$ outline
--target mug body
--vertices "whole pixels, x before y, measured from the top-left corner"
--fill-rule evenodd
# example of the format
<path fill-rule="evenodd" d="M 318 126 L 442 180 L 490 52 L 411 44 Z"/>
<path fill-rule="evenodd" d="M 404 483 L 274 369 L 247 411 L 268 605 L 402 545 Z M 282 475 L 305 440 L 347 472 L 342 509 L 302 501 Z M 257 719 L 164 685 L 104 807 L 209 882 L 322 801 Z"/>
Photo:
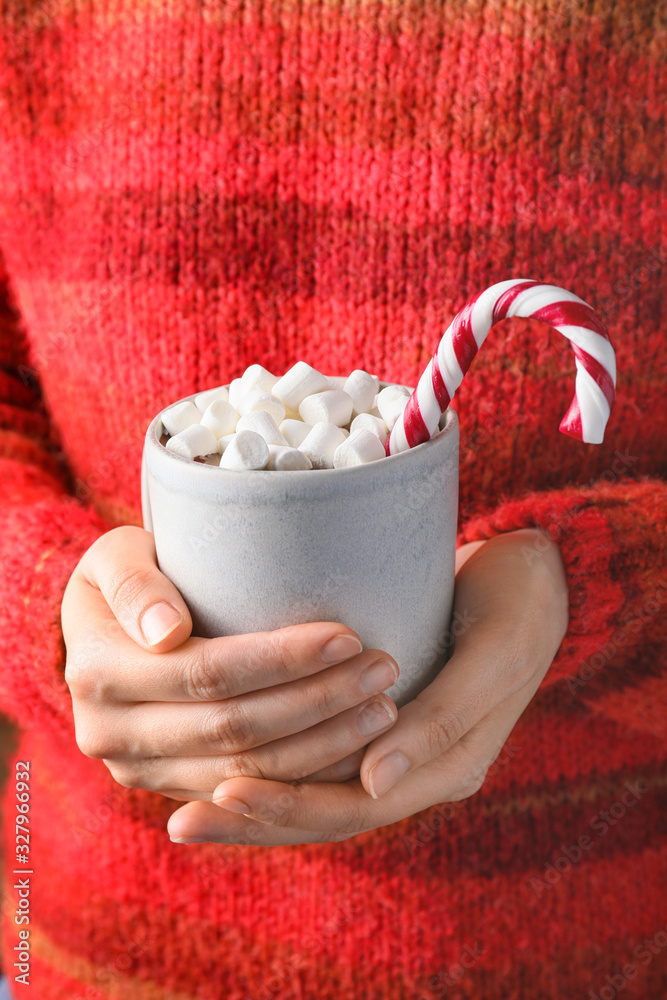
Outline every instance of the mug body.
<path fill-rule="evenodd" d="M 458 420 L 451 408 L 441 418 L 439 434 L 411 450 L 367 464 L 344 469 L 296 471 L 230 471 L 184 459 L 166 450 L 159 442 L 163 429 L 159 413 L 147 429 L 142 462 L 142 502 L 144 526 L 154 534 L 159 567 L 182 594 L 193 618 L 193 634 L 205 637 L 256 632 L 312 621 L 339 621 L 357 632 L 365 648 L 385 649 L 397 660 L 401 676 L 387 692 L 400 708 L 432 680 L 447 659 L 452 643 L 449 627 L 453 599 L 458 497 Z"/>

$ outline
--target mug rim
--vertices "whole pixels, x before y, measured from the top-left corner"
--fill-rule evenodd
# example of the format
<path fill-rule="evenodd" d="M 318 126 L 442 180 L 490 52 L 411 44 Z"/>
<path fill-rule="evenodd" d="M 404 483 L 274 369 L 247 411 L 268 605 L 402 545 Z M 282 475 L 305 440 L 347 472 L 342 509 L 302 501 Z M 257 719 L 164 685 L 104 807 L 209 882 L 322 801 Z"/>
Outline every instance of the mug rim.
<path fill-rule="evenodd" d="M 345 478 L 367 476 L 369 467 L 378 474 L 378 466 L 393 462 L 395 467 L 397 461 L 404 463 L 417 460 L 417 456 L 424 456 L 426 449 L 430 446 L 442 447 L 453 436 L 457 438 L 458 419 L 456 411 L 449 405 L 440 418 L 441 430 L 430 439 L 414 447 L 376 461 L 338 469 L 298 470 L 240 470 L 222 469 L 186 458 L 168 450 L 160 443 L 157 431 L 158 422 L 165 411 L 182 402 L 192 401 L 201 392 L 211 390 L 199 390 L 167 404 L 153 417 L 146 431 L 145 446 L 150 446 L 161 462 L 168 459 L 175 473 L 179 468 L 183 473 L 186 468 L 206 471 L 191 472 L 192 475 L 217 475 L 219 483 L 222 475 L 228 483 L 235 483 L 239 486 L 272 482 L 284 488 L 288 483 L 296 487 L 305 480 L 312 487 L 317 483 L 330 487 L 337 483 L 341 485 Z M 415 388 L 398 383 L 380 381 L 380 388 L 396 385 L 407 388 L 413 393 Z M 342 379 L 346 376 L 324 376 L 328 378 Z M 211 388 L 228 388 L 230 383 Z"/>

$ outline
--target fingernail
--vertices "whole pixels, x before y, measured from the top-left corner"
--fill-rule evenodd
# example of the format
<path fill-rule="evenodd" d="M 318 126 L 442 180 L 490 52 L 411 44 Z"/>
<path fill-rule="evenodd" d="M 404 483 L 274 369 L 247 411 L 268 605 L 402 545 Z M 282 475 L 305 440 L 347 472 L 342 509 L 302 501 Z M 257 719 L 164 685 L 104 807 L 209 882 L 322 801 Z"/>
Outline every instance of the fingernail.
<path fill-rule="evenodd" d="M 186 844 L 201 843 L 208 842 L 205 838 L 184 837 L 176 838 L 170 837 L 170 839 L 173 843 Z"/>
<path fill-rule="evenodd" d="M 373 701 L 360 710 L 357 717 L 357 728 L 362 735 L 369 735 L 384 730 L 390 723 L 394 721 L 394 716 L 387 705 L 383 702 L 377 701 Z"/>
<path fill-rule="evenodd" d="M 370 665 L 362 674 L 359 683 L 360 690 L 365 694 L 369 695 L 376 694 L 383 691 L 394 683 L 397 677 L 395 668 L 388 660 L 380 660 Z"/>
<path fill-rule="evenodd" d="M 139 623 L 143 635 L 147 644 L 153 646 L 158 644 L 174 631 L 183 620 L 182 615 L 171 605 L 166 602 L 161 601 L 149 607 L 142 615 Z"/>
<path fill-rule="evenodd" d="M 323 661 L 331 664 L 340 662 L 358 654 L 363 648 L 362 644 L 358 638 L 348 635 L 338 635 L 325 644 L 320 654 Z"/>
<path fill-rule="evenodd" d="M 223 796 L 220 798 L 213 798 L 213 802 L 218 806 L 235 813 L 247 815 L 251 812 L 250 806 L 241 800 L 230 796 Z"/>
<path fill-rule="evenodd" d="M 372 768 L 369 775 L 369 785 L 373 798 L 377 798 L 387 792 L 405 774 L 409 767 L 409 762 L 406 756 L 400 751 L 394 751 L 379 760 Z"/>

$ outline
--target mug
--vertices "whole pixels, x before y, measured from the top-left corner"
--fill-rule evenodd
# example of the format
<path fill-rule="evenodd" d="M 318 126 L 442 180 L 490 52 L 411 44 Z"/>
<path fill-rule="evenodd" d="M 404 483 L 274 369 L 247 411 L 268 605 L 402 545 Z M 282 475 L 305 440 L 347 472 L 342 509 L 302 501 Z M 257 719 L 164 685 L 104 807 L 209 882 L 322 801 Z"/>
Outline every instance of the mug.
<path fill-rule="evenodd" d="M 450 408 L 441 417 L 438 431 L 431 439 L 407 451 L 370 463 L 346 468 L 300 471 L 231 471 L 188 460 L 166 450 L 159 440 L 164 428 L 158 413 L 147 429 L 142 460 L 142 506 L 144 527 L 154 533 L 159 568 L 180 591 L 192 615 L 194 636 L 209 637 L 277 629 L 288 625 L 319 621 L 338 621 L 357 632 L 365 648 L 379 648 L 391 654 L 399 665 L 399 678 L 386 692 L 400 708 L 433 680 L 448 658 L 452 643 L 449 627 L 453 598 L 458 499 L 458 419 Z M 342 386 L 345 378 L 333 377 L 331 383 Z"/>

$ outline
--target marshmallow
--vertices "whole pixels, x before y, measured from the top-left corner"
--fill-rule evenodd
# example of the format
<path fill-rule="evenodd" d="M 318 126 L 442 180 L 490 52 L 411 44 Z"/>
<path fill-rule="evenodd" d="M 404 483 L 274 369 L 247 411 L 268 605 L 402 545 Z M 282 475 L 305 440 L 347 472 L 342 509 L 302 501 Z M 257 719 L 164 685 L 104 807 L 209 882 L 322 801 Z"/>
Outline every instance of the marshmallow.
<path fill-rule="evenodd" d="M 285 438 L 289 446 L 298 449 L 303 440 L 311 429 L 312 425 L 300 420 L 287 418 L 279 424 L 279 429 Z"/>
<path fill-rule="evenodd" d="M 330 383 L 326 377 L 303 361 L 299 361 L 283 376 L 275 383 L 271 392 L 283 402 L 287 410 L 298 411 L 300 404 L 307 396 L 330 389 Z"/>
<path fill-rule="evenodd" d="M 200 424 L 192 424 L 170 438 L 166 443 L 166 449 L 181 457 L 191 459 L 209 454 L 217 451 L 217 440 L 210 429 Z"/>
<path fill-rule="evenodd" d="M 278 427 L 274 419 L 270 413 L 264 410 L 259 410 L 245 414 L 240 418 L 236 427 L 236 431 L 252 431 L 259 434 L 269 445 L 273 444 L 287 446 L 287 442 Z"/>
<path fill-rule="evenodd" d="M 308 456 L 314 469 L 333 468 L 333 457 L 337 447 L 346 440 L 346 436 L 341 428 L 331 423 L 323 422 L 317 422 L 311 429 L 299 448 Z"/>
<path fill-rule="evenodd" d="M 169 435 L 175 436 L 190 426 L 201 423 L 201 413 L 192 401 L 184 401 L 175 405 L 164 411 L 161 417 L 163 426 Z"/>
<path fill-rule="evenodd" d="M 217 450 L 220 454 L 224 453 L 225 449 L 231 442 L 235 437 L 235 433 L 230 433 L 219 438 L 217 442 Z"/>
<path fill-rule="evenodd" d="M 296 448 L 272 444 L 269 447 L 269 460 L 266 469 L 278 471 L 293 471 L 308 470 L 312 468 L 312 463 L 305 453 Z"/>
<path fill-rule="evenodd" d="M 376 398 L 376 406 L 389 431 L 393 429 L 394 425 L 402 413 L 411 395 L 411 391 L 404 387 L 396 385 L 390 385 L 382 389 Z"/>
<path fill-rule="evenodd" d="M 260 470 L 266 467 L 269 457 L 269 447 L 264 439 L 256 432 L 249 430 L 236 431 L 233 439 L 223 452 L 220 462 L 220 468 L 237 471 L 248 470 Z"/>
<path fill-rule="evenodd" d="M 375 461 L 385 456 L 385 443 L 411 396 L 411 389 L 392 384 L 379 391 L 379 378 L 361 369 L 356 369 L 348 376 L 326 377 L 304 362 L 298 362 L 280 379 L 259 364 L 251 365 L 227 387 L 221 386 L 197 394 L 193 400 L 175 404 L 161 414 L 164 431 L 169 435 L 166 446 L 172 453 L 205 464 L 231 469 L 266 469 L 280 471 L 343 468 Z M 431 437 L 439 433 L 437 426 Z"/>
<path fill-rule="evenodd" d="M 238 412 L 233 408 L 229 402 L 222 399 L 212 401 L 204 413 L 201 419 L 201 423 L 209 428 L 217 439 L 231 433 L 235 430 L 239 417 Z"/>
<path fill-rule="evenodd" d="M 275 376 L 259 364 L 255 364 L 248 367 L 241 377 L 241 392 L 245 393 L 251 390 L 260 390 L 267 393 L 271 393 L 273 387 L 278 380 L 278 376 Z"/>
<path fill-rule="evenodd" d="M 204 391 L 195 396 L 194 401 L 196 407 L 203 415 L 211 402 L 218 400 L 229 401 L 229 390 L 225 387 L 216 388 Z"/>
<path fill-rule="evenodd" d="M 299 413 L 303 421 L 314 425 L 319 422 L 331 423 L 341 427 L 349 423 L 352 415 L 353 402 L 351 397 L 344 391 L 339 389 L 329 389 L 324 391 L 306 396 L 299 405 Z"/>
<path fill-rule="evenodd" d="M 367 412 L 361 412 L 353 420 L 350 426 L 350 434 L 361 429 L 366 429 L 377 435 L 384 445 L 389 432 L 387 425 L 381 417 L 374 416 Z"/>
<path fill-rule="evenodd" d="M 228 393 L 228 402 L 237 409 L 242 388 L 242 378 L 240 377 L 235 379 L 230 383 Z"/>
<path fill-rule="evenodd" d="M 353 433 L 335 449 L 333 463 L 334 468 L 343 468 L 373 462 L 385 457 L 385 450 L 383 444 L 373 432 L 362 428 Z"/>
<path fill-rule="evenodd" d="M 270 413 L 277 425 L 285 419 L 286 413 L 284 404 L 275 396 L 260 390 L 250 390 L 249 392 L 240 394 L 238 405 L 238 412 L 243 416 L 252 412 L 263 411 Z"/>
<path fill-rule="evenodd" d="M 363 370 L 355 369 L 346 380 L 343 387 L 344 391 L 353 399 L 353 414 L 367 413 L 374 405 L 375 397 L 379 390 L 379 379 Z"/>

